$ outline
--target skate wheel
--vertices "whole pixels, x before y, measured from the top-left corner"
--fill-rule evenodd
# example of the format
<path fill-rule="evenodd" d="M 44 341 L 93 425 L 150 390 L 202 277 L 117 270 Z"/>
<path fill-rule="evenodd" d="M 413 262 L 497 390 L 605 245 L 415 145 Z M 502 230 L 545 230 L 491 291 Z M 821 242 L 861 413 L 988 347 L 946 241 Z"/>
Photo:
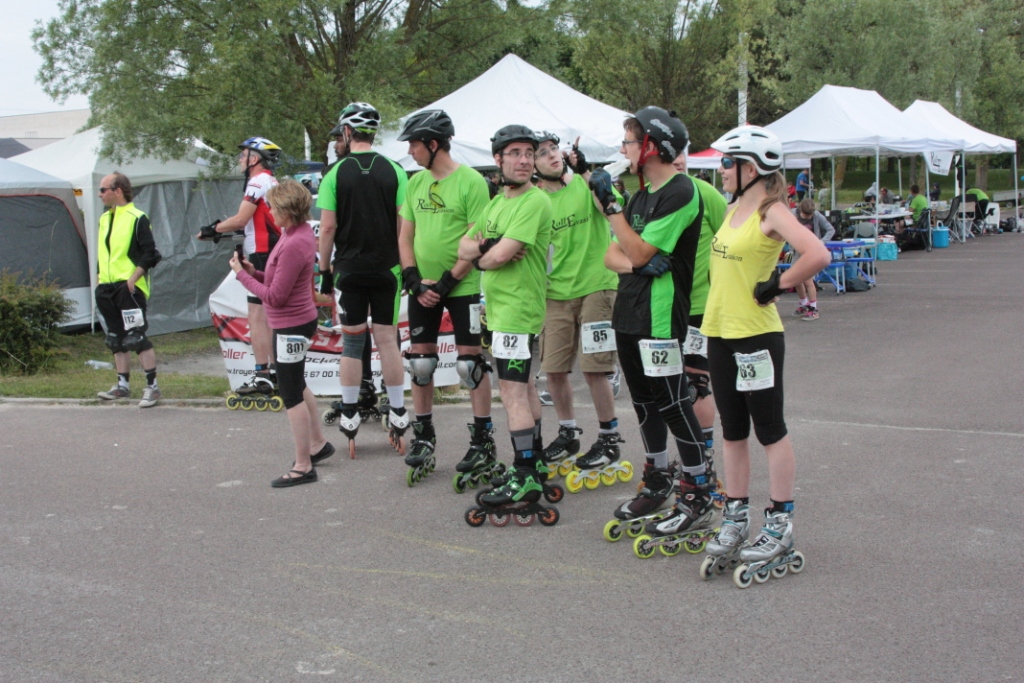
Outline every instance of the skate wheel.
<path fill-rule="evenodd" d="M 603 471 L 600 475 L 600 481 L 603 485 L 608 486 L 613 485 L 617 481 L 617 477 L 615 472 L 607 473 Z"/>
<path fill-rule="evenodd" d="M 558 474 L 563 477 L 567 477 L 572 470 L 571 464 L 563 463 L 559 464 L 557 470 Z"/>
<path fill-rule="evenodd" d="M 560 514 L 557 508 L 552 506 L 542 510 L 537 516 L 541 524 L 545 526 L 552 526 L 558 523 L 560 518 Z"/>
<path fill-rule="evenodd" d="M 387 410 L 381 413 L 380 422 L 383 430 L 390 433 L 390 426 L 388 420 Z"/>
<path fill-rule="evenodd" d="M 401 455 L 405 456 L 405 441 L 403 437 L 399 436 L 396 437 L 389 435 L 389 441 L 394 449 Z"/>
<path fill-rule="evenodd" d="M 524 527 L 532 525 L 534 523 L 536 516 L 534 513 L 516 513 L 511 516 L 513 521 L 519 526 Z"/>
<path fill-rule="evenodd" d="M 681 546 L 689 553 L 694 554 L 698 554 L 703 551 L 706 546 L 706 540 L 702 539 L 697 541 L 687 540 Z"/>
<path fill-rule="evenodd" d="M 715 574 L 716 557 L 706 556 L 702 562 L 699 571 L 701 579 L 705 581 L 710 580 Z"/>
<path fill-rule="evenodd" d="M 326 426 L 334 426 L 338 420 L 338 416 L 337 412 L 330 408 L 325 409 L 321 415 L 321 419 L 322 423 Z"/>
<path fill-rule="evenodd" d="M 583 482 L 579 472 L 574 470 L 568 473 L 565 479 L 565 484 L 568 491 L 575 494 L 581 491 L 583 487 Z"/>
<path fill-rule="evenodd" d="M 626 526 L 625 532 L 627 536 L 634 539 L 644 533 L 644 526 L 630 525 Z"/>
<path fill-rule="evenodd" d="M 416 469 L 412 468 L 407 471 L 407 475 L 406 479 L 408 487 L 413 487 L 415 483 L 419 481 L 419 477 Z"/>
<path fill-rule="evenodd" d="M 805 565 L 805 557 L 802 552 L 796 550 L 793 554 L 793 558 L 788 566 L 792 573 L 797 574 L 803 570 Z"/>
<path fill-rule="evenodd" d="M 544 489 L 544 496 L 547 501 L 551 503 L 557 503 L 561 501 L 565 495 L 563 489 L 559 486 L 553 485 Z"/>
<path fill-rule="evenodd" d="M 487 514 L 492 525 L 496 527 L 503 527 L 509 524 L 512 516 L 503 512 L 495 512 Z"/>
<path fill-rule="evenodd" d="M 471 478 L 466 483 L 467 487 L 471 489 L 476 489 L 478 485 L 478 481 Z M 485 484 L 487 483 L 486 478 L 482 478 Z"/>
<path fill-rule="evenodd" d="M 490 491 L 484 490 L 479 490 L 475 495 L 475 500 L 478 506 L 483 506 L 482 496 Z"/>
<path fill-rule="evenodd" d="M 435 471 L 436 465 L 436 460 L 431 456 L 428 461 L 426 468 L 426 473 L 431 473 Z"/>
<path fill-rule="evenodd" d="M 622 526 L 619 520 L 612 520 L 607 523 L 604 528 L 603 533 L 604 538 L 609 542 L 616 542 L 620 540 L 623 533 Z"/>
<path fill-rule="evenodd" d="M 356 459 L 356 453 L 355 444 L 354 440 L 349 440 L 349 451 L 350 459 Z"/>
<path fill-rule="evenodd" d="M 464 517 L 465 521 L 472 527 L 479 527 L 483 525 L 486 519 L 486 516 L 483 511 L 475 507 L 471 507 L 466 510 Z"/>
<path fill-rule="evenodd" d="M 627 482 L 633 478 L 634 473 L 634 469 L 631 463 L 627 461 L 623 461 L 621 464 L 622 468 L 618 471 L 617 475 L 620 481 Z"/>
<path fill-rule="evenodd" d="M 260 397 L 255 400 L 255 409 L 261 412 L 266 411 L 270 405 L 268 400 L 264 398 Z"/>
<path fill-rule="evenodd" d="M 241 409 L 245 411 L 249 411 L 253 409 L 254 405 L 253 400 L 246 397 L 240 399 L 240 405 Z"/>
<path fill-rule="evenodd" d="M 637 557 L 643 559 L 648 559 L 654 556 L 656 548 L 656 545 L 651 536 L 644 534 L 635 539 L 633 549 Z"/>
<path fill-rule="evenodd" d="M 279 412 L 284 409 L 284 404 L 283 399 L 279 396 L 273 396 L 269 401 L 269 407 L 271 411 L 275 412 Z"/>
<path fill-rule="evenodd" d="M 583 479 L 583 483 L 585 487 L 589 490 L 594 490 L 599 486 L 600 482 L 600 474 L 596 472 L 589 472 Z"/>
<path fill-rule="evenodd" d="M 466 489 L 464 484 L 461 480 L 462 476 L 459 472 L 453 477 L 452 484 L 453 490 L 458 494 L 464 493 Z"/>
<path fill-rule="evenodd" d="M 771 572 L 772 577 L 779 579 L 784 577 L 788 572 L 788 565 L 782 564 L 772 569 Z"/>
<path fill-rule="evenodd" d="M 658 548 L 664 556 L 671 557 L 679 554 L 687 543 L 680 543 L 665 543 L 658 546 Z"/>
<path fill-rule="evenodd" d="M 725 498 L 720 496 L 714 495 L 712 499 L 712 504 L 715 508 L 720 510 L 724 508 L 725 502 Z"/>
<path fill-rule="evenodd" d="M 231 410 L 236 410 L 239 408 L 240 400 L 237 396 L 231 395 L 233 396 L 229 396 L 225 399 L 226 407 Z"/>
<path fill-rule="evenodd" d="M 752 582 L 752 575 L 745 575 L 748 569 L 748 565 L 744 563 L 737 566 L 733 574 L 733 580 L 735 585 L 739 588 L 744 589 L 750 586 Z"/>
<path fill-rule="evenodd" d="M 767 569 L 762 569 L 753 573 L 753 579 L 757 584 L 762 584 L 768 581 L 771 576 L 771 570 Z"/>

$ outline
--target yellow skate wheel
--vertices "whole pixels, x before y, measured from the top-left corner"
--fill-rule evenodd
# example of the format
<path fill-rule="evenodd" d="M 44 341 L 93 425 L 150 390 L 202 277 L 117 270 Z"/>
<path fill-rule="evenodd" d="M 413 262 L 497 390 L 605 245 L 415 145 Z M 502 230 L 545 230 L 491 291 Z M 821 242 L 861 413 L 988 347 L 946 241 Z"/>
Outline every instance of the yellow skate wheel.
<path fill-rule="evenodd" d="M 595 490 L 600 484 L 600 474 L 594 470 L 585 474 L 583 480 L 584 486 L 589 490 Z"/>
<path fill-rule="evenodd" d="M 653 557 L 656 551 L 654 542 L 651 536 L 646 534 L 638 537 L 636 539 L 633 546 L 634 552 L 638 558 L 647 559 Z"/>
<path fill-rule="evenodd" d="M 623 532 L 622 527 L 622 523 L 617 519 L 613 519 L 606 524 L 603 531 L 604 538 L 610 542 L 618 542 L 622 537 Z"/>
<path fill-rule="evenodd" d="M 697 554 L 703 551 L 706 545 L 706 539 L 700 539 L 698 540 L 686 540 L 680 547 L 684 547 L 687 552 L 693 554 Z"/>
<path fill-rule="evenodd" d="M 238 396 L 234 395 L 230 395 L 225 399 L 226 407 L 231 410 L 237 410 L 240 405 L 240 400 Z"/>
<path fill-rule="evenodd" d="M 635 538 L 644 533 L 644 526 L 628 525 L 625 530 L 625 533 L 631 538 Z"/>
<path fill-rule="evenodd" d="M 733 580 L 735 585 L 739 588 L 744 589 L 750 586 L 752 582 L 752 576 L 743 576 L 748 569 L 748 565 L 744 563 L 737 566 L 733 574 Z"/>
<path fill-rule="evenodd" d="M 616 473 L 621 482 L 628 482 L 633 478 L 634 472 L 632 464 L 626 460 L 620 463 L 622 468 Z"/>
<path fill-rule="evenodd" d="M 265 398 L 259 397 L 255 399 L 255 409 L 258 411 L 266 411 L 269 406 L 268 402 Z"/>
<path fill-rule="evenodd" d="M 668 557 L 674 556 L 680 553 L 684 545 L 683 543 L 666 543 L 658 546 L 658 548 L 662 554 Z"/>
<path fill-rule="evenodd" d="M 240 398 L 240 405 L 241 409 L 245 411 L 249 411 L 253 409 L 254 403 L 252 399 L 246 397 Z"/>
<path fill-rule="evenodd" d="M 271 411 L 275 412 L 279 412 L 284 408 L 284 404 L 283 399 L 279 396 L 273 396 L 269 401 L 269 407 Z"/>
<path fill-rule="evenodd" d="M 600 480 L 603 485 L 607 486 L 611 486 L 616 482 L 617 478 L 615 472 L 600 472 Z"/>
<path fill-rule="evenodd" d="M 574 470 L 569 472 L 565 479 L 566 489 L 570 492 L 575 494 L 582 490 L 584 483 L 579 471 Z"/>
<path fill-rule="evenodd" d="M 559 475 L 563 477 L 567 477 L 572 470 L 572 464 L 563 461 L 560 465 L 559 463 L 557 470 Z"/>

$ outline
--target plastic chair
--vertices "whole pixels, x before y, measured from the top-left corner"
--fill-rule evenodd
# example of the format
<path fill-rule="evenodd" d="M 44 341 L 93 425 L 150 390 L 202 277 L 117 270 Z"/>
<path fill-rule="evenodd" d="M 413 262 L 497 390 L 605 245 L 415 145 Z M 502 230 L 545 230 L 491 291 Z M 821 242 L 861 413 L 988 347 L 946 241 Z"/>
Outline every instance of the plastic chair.
<path fill-rule="evenodd" d="M 897 237 L 897 244 L 903 249 L 917 248 L 920 246 L 930 252 L 932 249 L 932 236 L 931 213 L 931 209 L 924 209 L 919 217 L 912 227 L 906 227 Z"/>

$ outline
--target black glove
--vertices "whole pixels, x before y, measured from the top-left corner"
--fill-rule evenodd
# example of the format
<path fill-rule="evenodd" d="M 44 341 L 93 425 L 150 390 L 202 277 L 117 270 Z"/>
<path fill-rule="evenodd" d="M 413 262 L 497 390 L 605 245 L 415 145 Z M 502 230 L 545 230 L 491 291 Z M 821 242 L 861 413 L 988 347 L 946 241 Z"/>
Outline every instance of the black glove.
<path fill-rule="evenodd" d="M 321 271 L 320 274 L 321 278 L 319 292 L 324 295 L 332 295 L 334 291 L 333 271 Z"/>
<path fill-rule="evenodd" d="M 406 290 L 413 296 L 418 296 L 430 288 L 422 283 L 422 278 L 417 267 L 411 266 L 403 269 L 402 273 L 403 283 Z"/>
<path fill-rule="evenodd" d="M 612 206 L 616 204 L 616 199 L 612 187 L 612 182 L 610 174 L 603 169 L 597 169 L 591 175 L 589 181 L 589 186 L 601 205 L 606 214 Z"/>
<path fill-rule="evenodd" d="M 574 145 L 572 149 L 576 156 L 576 163 L 570 167 L 574 172 L 581 175 L 589 171 L 586 159 L 584 153 L 579 148 Z"/>
<path fill-rule="evenodd" d="M 490 238 L 485 240 L 481 243 L 479 247 L 481 255 L 485 254 L 494 246 L 499 242 L 501 238 Z"/>
<path fill-rule="evenodd" d="M 767 305 L 771 303 L 775 297 L 779 296 L 783 291 L 779 285 L 781 273 L 778 269 L 774 269 L 768 280 L 757 284 L 754 289 L 754 297 L 760 305 Z"/>
<path fill-rule="evenodd" d="M 217 232 L 216 227 L 220 222 L 219 218 L 208 225 L 200 227 L 200 240 L 212 240 L 216 245 L 223 236 L 221 233 Z"/>
<path fill-rule="evenodd" d="M 461 281 L 453 276 L 450 270 L 446 270 L 442 275 L 438 282 L 437 282 L 429 287 L 441 297 L 444 298 L 453 290 L 458 286 Z"/>
<path fill-rule="evenodd" d="M 671 265 L 671 261 L 669 257 L 659 253 L 652 257 L 648 263 L 640 268 L 633 268 L 633 274 L 656 278 L 662 276 L 668 271 Z"/>

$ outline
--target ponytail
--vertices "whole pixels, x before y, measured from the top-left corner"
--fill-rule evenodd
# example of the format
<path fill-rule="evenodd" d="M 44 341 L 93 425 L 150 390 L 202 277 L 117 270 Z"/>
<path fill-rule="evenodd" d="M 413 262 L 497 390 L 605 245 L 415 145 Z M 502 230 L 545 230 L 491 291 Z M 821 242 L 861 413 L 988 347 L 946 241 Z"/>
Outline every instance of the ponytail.
<path fill-rule="evenodd" d="M 762 220 L 766 219 L 768 210 L 776 203 L 781 203 L 786 204 L 787 194 L 787 186 L 785 177 L 781 171 L 777 171 L 771 174 L 763 176 L 761 179 L 764 185 L 766 196 L 760 205 L 758 211 Z"/>

